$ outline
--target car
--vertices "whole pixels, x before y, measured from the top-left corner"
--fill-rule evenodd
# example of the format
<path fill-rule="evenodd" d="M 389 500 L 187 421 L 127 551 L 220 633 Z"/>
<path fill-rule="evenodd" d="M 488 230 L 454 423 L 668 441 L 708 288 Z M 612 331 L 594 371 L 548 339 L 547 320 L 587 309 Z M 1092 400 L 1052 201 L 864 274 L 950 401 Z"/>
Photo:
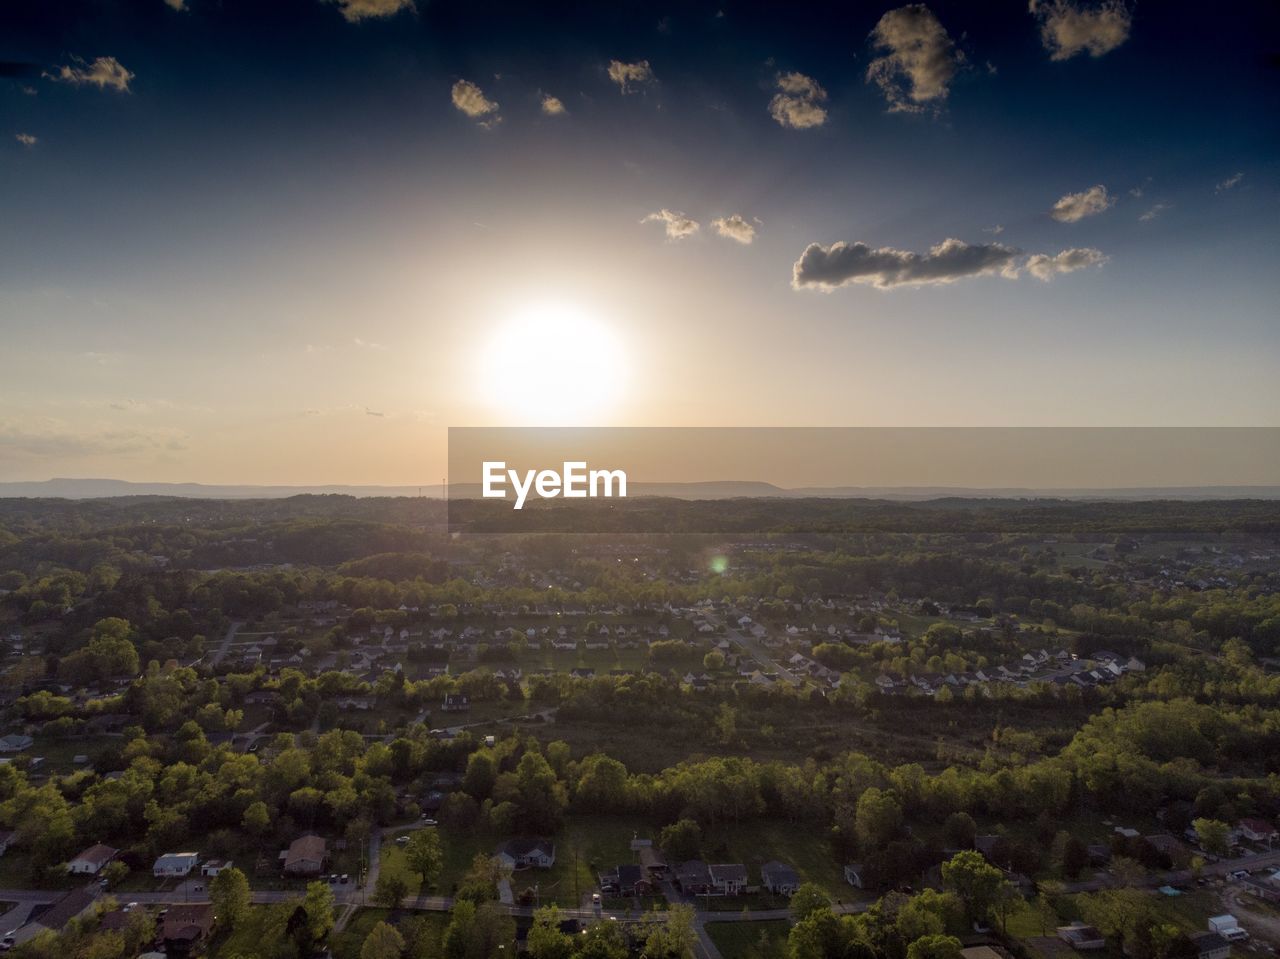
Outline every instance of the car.
<path fill-rule="evenodd" d="M 402 835 L 402 836 L 397 837 L 395 841 L 397 845 L 404 845 L 408 843 L 410 837 Z"/>
<path fill-rule="evenodd" d="M 259 749 L 259 743 L 255 740 L 248 748 L 248 753 L 256 753 Z"/>
<path fill-rule="evenodd" d="M 139 907 L 139 903 L 135 901 L 129 903 L 123 907 L 122 912 L 126 913 L 138 907 Z"/>
<path fill-rule="evenodd" d="M 16 934 L 17 930 L 11 930 L 0 941 L 0 951 L 8 951 L 13 949 L 16 944 Z"/>
<path fill-rule="evenodd" d="M 601 903 L 601 895 L 598 893 L 593 893 L 591 899 L 593 905 L 598 907 Z"/>
<path fill-rule="evenodd" d="M 98 878 L 98 885 L 105 888 L 109 885 L 109 879 L 105 877 Z"/>
<path fill-rule="evenodd" d="M 163 920 L 170 910 L 166 907 L 161 909 L 157 914 L 157 918 Z"/>
<path fill-rule="evenodd" d="M 349 880 L 349 874 L 342 874 L 339 878 L 339 884 L 348 884 Z"/>
<path fill-rule="evenodd" d="M 438 825 L 437 820 L 428 816 L 424 814 L 422 818 L 422 825 L 427 826 L 433 827 Z"/>

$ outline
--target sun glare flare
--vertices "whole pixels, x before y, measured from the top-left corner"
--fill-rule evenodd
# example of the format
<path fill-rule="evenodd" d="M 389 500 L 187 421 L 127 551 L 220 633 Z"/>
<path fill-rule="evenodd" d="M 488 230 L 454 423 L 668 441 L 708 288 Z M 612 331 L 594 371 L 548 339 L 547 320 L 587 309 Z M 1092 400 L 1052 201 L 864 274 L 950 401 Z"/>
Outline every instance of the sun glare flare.
<path fill-rule="evenodd" d="M 624 355 L 618 338 L 610 328 L 574 307 L 549 303 L 521 310 L 499 329 L 488 344 L 483 358 L 480 382 L 487 403 L 511 425 L 568 426 L 601 425 L 620 399 L 626 372 Z"/>

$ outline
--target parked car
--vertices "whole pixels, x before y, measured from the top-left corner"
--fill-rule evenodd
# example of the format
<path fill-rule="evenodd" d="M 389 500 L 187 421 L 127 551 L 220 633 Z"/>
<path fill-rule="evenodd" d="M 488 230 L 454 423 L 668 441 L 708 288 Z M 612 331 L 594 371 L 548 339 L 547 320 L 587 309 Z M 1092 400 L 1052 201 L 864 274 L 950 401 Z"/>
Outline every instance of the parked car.
<path fill-rule="evenodd" d="M 13 949 L 16 944 L 16 930 L 12 930 L 6 934 L 0 942 L 0 951 L 8 951 Z"/>
<path fill-rule="evenodd" d="M 349 880 L 349 874 L 342 874 L 339 879 L 339 884 L 348 884 Z"/>
<path fill-rule="evenodd" d="M 422 820 L 423 825 L 433 827 L 438 825 L 437 820 L 428 816 L 424 814 Z"/>

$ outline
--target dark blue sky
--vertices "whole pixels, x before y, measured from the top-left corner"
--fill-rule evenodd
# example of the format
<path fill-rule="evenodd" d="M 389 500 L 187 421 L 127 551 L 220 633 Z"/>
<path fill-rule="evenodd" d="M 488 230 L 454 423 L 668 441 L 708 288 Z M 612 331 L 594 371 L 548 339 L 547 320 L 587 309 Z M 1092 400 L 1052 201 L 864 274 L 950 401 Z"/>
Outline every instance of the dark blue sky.
<path fill-rule="evenodd" d="M 620 422 L 1276 424 L 1280 402 L 1278 296 L 1280 7 L 1273 3 L 1039 2 L 772 4 L 514 4 L 372 0 L 153 0 L 48 3 L 14 0 L 0 13 L 0 335 L 0 446 L 6 479 L 89 470 L 139 478 L 409 482 L 434 469 L 438 431 L 450 423 L 504 420 L 473 385 L 486 351 L 526 304 L 557 304 L 608 329 L 626 355 L 626 387 L 610 416 Z M 804 129 L 779 121 L 774 104 L 784 94 L 823 113 Z M 333 435 L 359 450 L 358 468 L 321 476 Z M 614 60 L 638 71 L 626 91 L 609 74 Z"/>

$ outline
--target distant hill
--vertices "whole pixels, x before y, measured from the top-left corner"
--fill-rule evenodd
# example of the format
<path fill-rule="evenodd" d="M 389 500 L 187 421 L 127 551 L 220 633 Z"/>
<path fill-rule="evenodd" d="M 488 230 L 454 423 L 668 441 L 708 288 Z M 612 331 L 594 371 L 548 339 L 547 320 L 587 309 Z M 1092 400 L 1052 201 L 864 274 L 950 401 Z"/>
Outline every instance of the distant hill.
<path fill-rule="evenodd" d="M 853 486 L 785 488 L 761 481 L 719 481 L 687 483 L 630 483 L 629 498 L 649 496 L 691 500 L 745 498 L 849 498 L 906 501 L 922 501 L 952 498 L 1017 500 L 1022 499 L 1121 500 L 1171 499 L 1176 500 L 1280 499 L 1280 486 L 1153 487 L 1106 489 L 959 488 L 955 487 L 863 487 Z M 91 499 L 133 496 L 156 496 L 207 499 L 275 499 L 307 494 L 361 497 L 416 497 L 441 498 L 441 485 L 408 486 L 342 485 L 290 486 L 264 485 L 220 485 L 193 483 L 142 483 L 111 479 L 56 478 L 44 481 L 22 482 L 0 482 L 0 497 Z M 450 496 L 466 498 L 479 496 L 478 484 L 451 486 Z"/>

